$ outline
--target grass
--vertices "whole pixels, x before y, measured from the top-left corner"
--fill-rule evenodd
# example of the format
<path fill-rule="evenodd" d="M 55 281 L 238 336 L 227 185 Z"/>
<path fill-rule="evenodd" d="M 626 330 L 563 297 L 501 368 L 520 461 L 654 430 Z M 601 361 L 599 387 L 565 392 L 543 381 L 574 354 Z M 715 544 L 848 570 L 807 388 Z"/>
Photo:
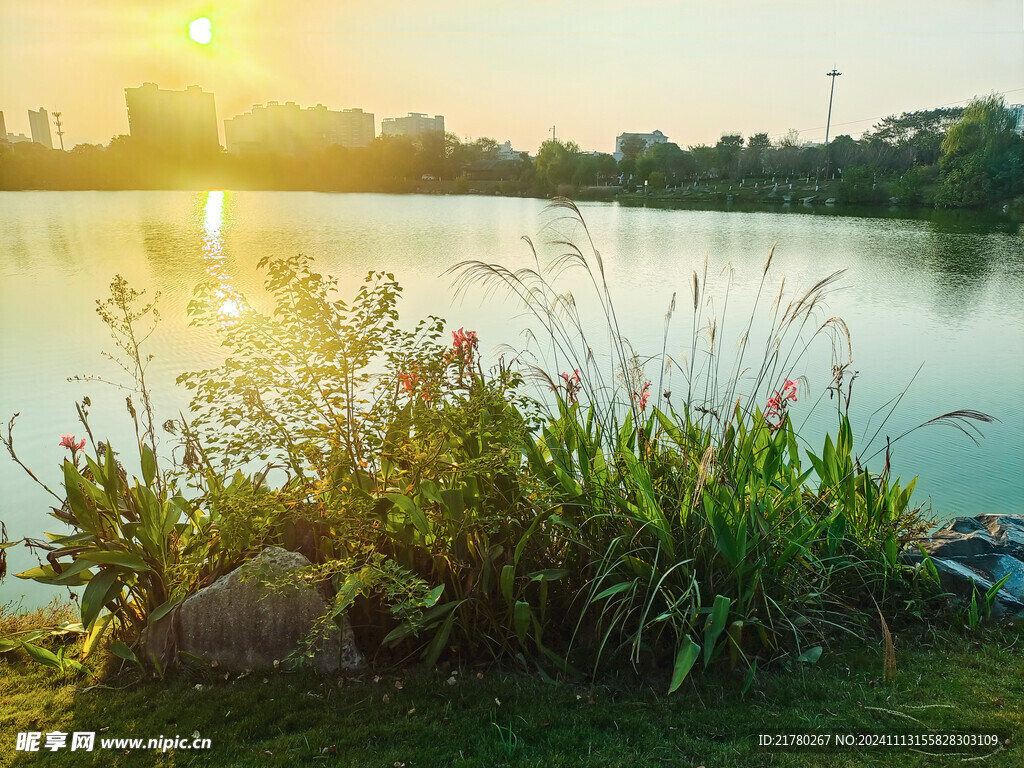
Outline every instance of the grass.
<path fill-rule="evenodd" d="M 148 680 L 110 656 L 90 663 L 90 677 L 71 680 L 16 653 L 0 656 L 0 766 L 103 764 L 107 766 L 288 766 L 297 765 L 380 766 L 526 766 L 549 767 L 618 766 L 922 766 L 972 764 L 1003 766 L 1024 764 L 1024 707 L 1024 646 L 1019 628 L 989 628 L 976 634 L 907 630 L 896 637 L 898 677 L 884 683 L 882 651 L 857 644 L 810 665 L 782 659 L 759 675 L 751 691 L 741 699 L 742 679 L 713 674 L 689 679 L 675 695 L 665 696 L 665 679 L 616 678 L 598 686 L 548 682 L 496 667 L 405 671 L 338 681 L 301 674 L 254 675 L 226 681 L 209 670 L 182 671 L 164 680 Z M 101 731 L 96 738 L 199 734 L 213 741 L 207 752 L 126 750 L 29 754 L 13 750 L 18 731 Z M 999 734 L 1000 748 L 913 749 L 908 747 L 770 748 L 757 746 L 759 734 Z"/>

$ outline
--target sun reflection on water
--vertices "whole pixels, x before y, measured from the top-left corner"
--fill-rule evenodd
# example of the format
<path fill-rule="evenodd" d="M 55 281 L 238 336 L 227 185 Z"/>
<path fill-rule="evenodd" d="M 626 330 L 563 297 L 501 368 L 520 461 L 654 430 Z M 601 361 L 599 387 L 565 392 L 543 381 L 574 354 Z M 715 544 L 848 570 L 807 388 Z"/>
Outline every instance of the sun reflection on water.
<path fill-rule="evenodd" d="M 232 281 L 225 264 L 223 226 L 226 196 L 224 191 L 208 191 L 206 195 L 203 218 L 203 255 L 206 271 L 216 284 L 214 292 L 220 327 L 231 327 L 238 322 L 246 308 L 244 299 L 232 285 Z"/>

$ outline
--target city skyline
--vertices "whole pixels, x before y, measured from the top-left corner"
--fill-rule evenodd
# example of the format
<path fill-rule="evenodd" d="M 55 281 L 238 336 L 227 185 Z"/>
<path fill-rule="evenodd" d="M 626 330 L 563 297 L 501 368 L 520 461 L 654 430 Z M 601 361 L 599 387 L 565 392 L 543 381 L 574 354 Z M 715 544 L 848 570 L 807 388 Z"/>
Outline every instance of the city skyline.
<path fill-rule="evenodd" d="M 331 109 L 358 107 L 382 117 L 400 117 L 414 111 L 445 115 L 448 128 L 461 137 L 489 136 L 533 153 L 556 125 L 558 137 L 576 140 L 584 149 L 612 152 L 619 133 L 660 130 L 681 146 L 714 142 L 724 133 L 800 131 L 802 140 L 823 140 L 829 87 L 826 71 L 836 65 L 844 74 L 837 84 L 831 136 L 848 133 L 856 137 L 886 115 L 959 103 L 995 91 L 1018 103 L 1024 91 L 1024 11 L 1020 2 L 999 0 L 971 5 L 923 2 L 798 5 L 794 3 L 720 3 L 711 8 L 684 8 L 654 1 L 624 8 L 613 4 L 524 3 L 496 22 L 479 7 L 455 1 L 433 9 L 396 1 L 373 9 L 340 8 L 322 1 L 293 5 L 236 0 L 214 3 L 142 1 L 131 8 L 109 0 L 86 3 L 56 0 L 43 6 L 5 4 L 0 13 L 0 100 L 10 133 L 27 132 L 27 108 L 64 112 L 66 147 L 85 142 L 105 144 L 115 135 L 129 133 L 123 90 L 147 81 L 175 91 L 194 84 L 217 95 L 219 142 L 224 145 L 224 120 L 271 101 L 324 104 Z M 202 46 L 188 38 L 188 23 L 202 14 L 212 19 L 212 43 Z"/>

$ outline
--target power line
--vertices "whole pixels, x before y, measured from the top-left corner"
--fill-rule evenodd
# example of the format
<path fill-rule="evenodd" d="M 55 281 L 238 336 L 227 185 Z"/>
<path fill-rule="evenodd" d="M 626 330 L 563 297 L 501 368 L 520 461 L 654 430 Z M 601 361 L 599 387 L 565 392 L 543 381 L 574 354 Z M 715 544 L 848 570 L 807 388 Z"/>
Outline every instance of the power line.
<path fill-rule="evenodd" d="M 885 119 L 889 114 L 873 117 L 839 123 L 837 123 L 837 127 L 851 125 Z M 969 102 L 976 97 L 972 96 L 961 100 L 948 102 L 914 111 L 923 111 L 929 109 L 936 109 Z M 802 129 L 797 129 L 798 133 L 802 134 L 807 132 L 825 129 L 826 131 L 829 126 L 815 126 L 817 127 Z M 1017 88 L 1000 92 L 998 91 L 992 92 L 1004 96 L 1008 94 L 1024 91 L 1024 88 Z M 769 138 L 778 138 L 786 135 L 786 131 L 782 133 L 769 134 Z"/>

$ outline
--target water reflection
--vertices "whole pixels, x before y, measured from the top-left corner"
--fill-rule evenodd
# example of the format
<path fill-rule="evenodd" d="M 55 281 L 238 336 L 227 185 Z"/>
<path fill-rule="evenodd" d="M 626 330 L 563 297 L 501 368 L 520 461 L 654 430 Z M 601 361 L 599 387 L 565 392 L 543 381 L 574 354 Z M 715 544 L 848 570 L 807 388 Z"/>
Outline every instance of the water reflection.
<path fill-rule="evenodd" d="M 224 191 L 208 191 L 206 195 L 203 211 L 203 250 L 202 255 L 205 271 L 214 283 L 213 294 L 216 309 L 221 327 L 229 327 L 237 323 L 244 309 L 244 303 L 242 297 L 234 287 L 225 263 L 225 255 L 223 231 L 225 206 L 227 197 Z"/>

